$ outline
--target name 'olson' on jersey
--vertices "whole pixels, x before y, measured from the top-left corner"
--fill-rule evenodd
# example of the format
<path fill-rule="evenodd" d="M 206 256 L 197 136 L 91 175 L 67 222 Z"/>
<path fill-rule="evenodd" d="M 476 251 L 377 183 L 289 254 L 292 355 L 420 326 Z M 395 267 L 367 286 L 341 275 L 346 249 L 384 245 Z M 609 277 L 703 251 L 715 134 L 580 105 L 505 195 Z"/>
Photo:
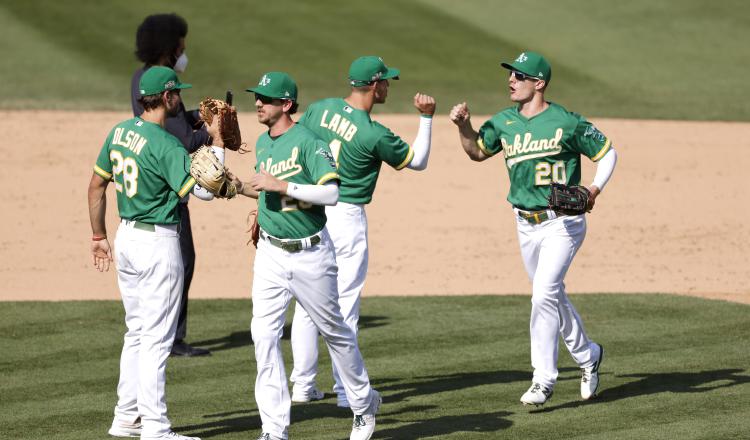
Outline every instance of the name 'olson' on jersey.
<path fill-rule="evenodd" d="M 119 145 L 129 149 L 137 155 L 140 155 L 143 148 L 147 143 L 147 139 L 143 137 L 139 134 L 131 130 L 128 131 L 123 138 L 124 127 L 118 127 L 114 130 L 112 145 Z"/>
<path fill-rule="evenodd" d="M 324 111 L 321 117 L 320 126 L 330 130 L 338 135 L 348 142 L 352 140 L 358 129 L 356 125 L 352 124 L 348 119 L 337 113 L 335 113 L 327 122 L 326 119 L 329 113 L 328 109 Z"/>

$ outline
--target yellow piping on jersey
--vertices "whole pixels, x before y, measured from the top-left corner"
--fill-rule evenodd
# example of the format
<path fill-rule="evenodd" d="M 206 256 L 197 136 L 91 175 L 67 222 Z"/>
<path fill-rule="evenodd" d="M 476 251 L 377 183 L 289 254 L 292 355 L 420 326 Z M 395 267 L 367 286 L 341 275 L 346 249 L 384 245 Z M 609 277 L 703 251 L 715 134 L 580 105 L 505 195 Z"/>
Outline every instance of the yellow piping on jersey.
<path fill-rule="evenodd" d="M 594 162 L 596 162 L 602 158 L 610 148 L 611 144 L 611 142 L 608 138 L 604 146 L 591 160 Z"/>
<path fill-rule="evenodd" d="M 178 193 L 179 197 L 184 197 L 192 188 L 196 183 L 196 180 L 191 176 L 183 186 Z"/>
<path fill-rule="evenodd" d="M 331 173 L 328 173 L 323 176 L 318 180 L 317 185 L 321 185 L 331 180 L 337 179 L 341 180 L 338 174 L 333 172 L 329 172 Z"/>
<path fill-rule="evenodd" d="M 95 165 L 94 168 L 94 172 L 101 177 L 107 180 L 109 180 L 112 178 L 112 174 L 107 172 L 101 168 L 97 165 Z"/>
<path fill-rule="evenodd" d="M 413 158 L 414 154 L 414 152 L 411 146 L 409 146 L 409 151 L 408 151 L 406 159 L 394 169 L 399 170 L 400 170 L 407 166 L 410 163 Z"/>
<path fill-rule="evenodd" d="M 489 152 L 485 146 L 482 138 L 480 137 L 478 138 L 477 139 L 477 144 L 480 149 L 485 155 L 489 157 L 493 156 L 493 154 Z"/>

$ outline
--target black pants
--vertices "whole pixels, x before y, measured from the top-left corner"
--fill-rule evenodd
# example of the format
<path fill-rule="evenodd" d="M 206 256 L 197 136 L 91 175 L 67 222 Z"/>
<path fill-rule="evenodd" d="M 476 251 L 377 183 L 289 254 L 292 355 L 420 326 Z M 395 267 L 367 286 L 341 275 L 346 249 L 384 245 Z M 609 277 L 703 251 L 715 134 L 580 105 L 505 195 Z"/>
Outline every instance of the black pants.
<path fill-rule="evenodd" d="M 179 240 L 184 268 L 184 284 L 182 293 L 181 304 L 178 319 L 175 340 L 182 340 L 186 338 L 187 324 L 188 294 L 193 276 L 195 263 L 195 251 L 192 234 L 190 217 L 187 203 L 178 203 L 178 209 L 181 220 Z"/>

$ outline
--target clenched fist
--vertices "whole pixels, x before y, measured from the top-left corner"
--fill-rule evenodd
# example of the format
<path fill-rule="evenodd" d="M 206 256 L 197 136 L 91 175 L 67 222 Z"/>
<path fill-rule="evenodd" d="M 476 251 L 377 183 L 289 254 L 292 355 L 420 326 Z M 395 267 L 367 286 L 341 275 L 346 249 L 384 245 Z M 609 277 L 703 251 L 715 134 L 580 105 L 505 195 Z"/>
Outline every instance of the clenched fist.
<path fill-rule="evenodd" d="M 430 116 L 434 115 L 436 108 L 436 103 L 434 98 L 428 95 L 417 93 L 414 97 L 414 106 L 419 110 L 421 114 Z"/>
<path fill-rule="evenodd" d="M 451 110 L 449 114 L 451 121 L 458 125 L 462 125 L 470 119 L 470 112 L 466 103 L 467 102 L 463 102 L 454 106 Z"/>

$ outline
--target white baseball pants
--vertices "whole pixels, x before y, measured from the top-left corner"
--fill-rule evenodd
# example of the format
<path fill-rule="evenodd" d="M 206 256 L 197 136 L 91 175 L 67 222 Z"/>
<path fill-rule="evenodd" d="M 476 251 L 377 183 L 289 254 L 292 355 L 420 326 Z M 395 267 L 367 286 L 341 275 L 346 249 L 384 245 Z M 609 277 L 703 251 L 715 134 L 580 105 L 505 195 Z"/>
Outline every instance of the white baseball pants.
<path fill-rule="evenodd" d="M 564 277 L 576 253 L 584 241 L 586 230 L 586 220 L 584 215 L 559 217 L 534 225 L 517 215 L 517 228 L 522 257 L 529 277 L 532 282 L 532 306 L 530 322 L 531 359 L 534 370 L 533 381 L 551 389 L 557 381 L 558 335 L 562 337 L 567 348 L 575 361 L 581 368 L 592 366 L 598 357 L 598 347 L 587 337 L 582 320 L 565 292 Z"/>
<path fill-rule="evenodd" d="M 313 247 L 297 252 L 287 252 L 262 239 L 258 243 L 254 266 L 254 280 L 252 292 L 253 312 L 251 327 L 257 365 L 255 396 L 262 422 L 262 431 L 284 439 L 288 438 L 291 403 L 280 343 L 285 319 L 285 313 L 292 298 L 304 309 L 326 342 L 334 364 L 339 372 L 346 395 L 354 414 L 359 415 L 365 412 L 372 402 L 374 395 L 364 363 L 358 347 L 355 333 L 345 324 L 338 304 L 337 283 L 337 269 L 333 245 L 325 227 L 320 233 L 321 242 Z"/>
<path fill-rule="evenodd" d="M 165 389 L 166 375 L 166 363 L 174 340 L 183 284 L 183 266 L 180 249 L 177 225 L 163 226 L 155 225 L 155 233 L 134 228 L 134 222 L 123 220 L 118 228 L 115 244 L 116 265 L 120 290 L 125 311 L 126 331 L 120 362 L 120 376 L 117 390 L 118 400 L 114 413 L 117 419 L 131 424 L 140 416 L 143 428 L 141 439 L 156 438 L 171 431 L 171 424 L 167 416 Z"/>
<path fill-rule="evenodd" d="M 336 205 L 326 207 L 327 229 L 333 241 L 338 269 L 338 278 L 339 306 L 346 325 L 357 335 L 360 312 L 360 299 L 366 278 L 368 263 L 368 238 L 367 219 L 364 206 L 340 202 Z M 317 329 L 308 314 L 298 302 L 295 308 L 291 338 L 294 364 L 294 368 L 290 378 L 297 392 L 307 393 L 316 386 L 316 381 L 318 356 Z M 344 388 L 334 363 L 333 372 L 335 383 L 332 391 L 339 395 L 344 395 Z"/>

